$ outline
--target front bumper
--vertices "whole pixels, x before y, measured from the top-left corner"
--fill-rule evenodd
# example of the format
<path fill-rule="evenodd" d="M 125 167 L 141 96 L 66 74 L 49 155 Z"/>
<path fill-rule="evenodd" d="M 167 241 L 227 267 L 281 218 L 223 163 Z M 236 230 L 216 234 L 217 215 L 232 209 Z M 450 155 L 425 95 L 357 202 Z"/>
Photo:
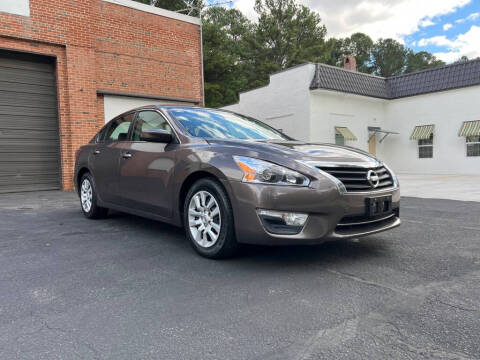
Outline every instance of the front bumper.
<path fill-rule="evenodd" d="M 276 186 L 246 183 L 235 181 L 230 182 L 231 196 L 237 239 L 240 243 L 272 245 L 318 244 L 330 240 L 349 238 L 363 236 L 391 229 L 400 225 L 399 211 L 400 203 L 400 192 L 398 187 L 384 190 L 360 193 L 348 193 L 341 195 L 333 182 L 327 179 L 314 182 L 310 187 Z M 309 217 L 299 234 L 289 235 L 282 235 L 270 233 L 264 227 L 257 213 L 257 209 L 263 209 L 304 213 L 308 213 Z M 392 213 L 372 218 L 365 217 L 366 211 L 366 199 L 372 197 L 388 196 L 392 196 Z"/>

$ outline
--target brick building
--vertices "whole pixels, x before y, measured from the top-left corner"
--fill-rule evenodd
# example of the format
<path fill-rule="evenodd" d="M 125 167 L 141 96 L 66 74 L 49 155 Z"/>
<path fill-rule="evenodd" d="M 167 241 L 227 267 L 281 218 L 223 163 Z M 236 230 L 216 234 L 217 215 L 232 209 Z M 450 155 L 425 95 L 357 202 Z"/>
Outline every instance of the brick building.
<path fill-rule="evenodd" d="M 182 103 L 203 104 L 200 24 L 199 19 L 125 0 L 14 0 L 0 3 L 0 193 L 5 192 L 62 188 L 71 190 L 75 150 L 90 139 L 111 117 L 129 108 L 149 103 Z"/>

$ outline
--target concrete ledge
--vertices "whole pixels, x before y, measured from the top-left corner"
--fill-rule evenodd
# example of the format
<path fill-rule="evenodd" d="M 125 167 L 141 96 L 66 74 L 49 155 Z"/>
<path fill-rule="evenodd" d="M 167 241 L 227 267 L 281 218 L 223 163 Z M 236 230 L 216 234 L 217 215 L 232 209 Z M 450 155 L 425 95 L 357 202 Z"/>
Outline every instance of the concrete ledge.
<path fill-rule="evenodd" d="M 200 19 L 198 18 L 163 9 L 133 1 L 134 0 L 101 0 L 103 1 L 123 6 L 142 11 L 151 13 L 157 15 L 166 17 L 182 21 L 198 25 L 200 25 Z"/>
<path fill-rule="evenodd" d="M 188 98 L 181 98 L 165 96 L 158 96 L 146 94 L 132 93 L 118 91 L 114 91 L 98 89 L 97 94 L 107 95 L 120 96 L 140 98 L 171 101 L 188 103 L 199 104 L 201 103 L 201 100 Z"/>
<path fill-rule="evenodd" d="M 400 184 L 400 191 L 402 196 L 413 197 L 436 199 L 444 199 L 464 201 L 473 201 L 480 202 L 480 175 L 429 175 L 397 173 Z"/>

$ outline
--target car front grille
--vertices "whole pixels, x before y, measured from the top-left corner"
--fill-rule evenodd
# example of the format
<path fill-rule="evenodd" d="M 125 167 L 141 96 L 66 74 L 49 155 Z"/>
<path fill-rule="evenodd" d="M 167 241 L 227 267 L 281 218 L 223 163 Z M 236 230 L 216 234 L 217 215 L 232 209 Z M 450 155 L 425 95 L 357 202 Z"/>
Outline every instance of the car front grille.
<path fill-rule="evenodd" d="M 395 208 L 392 213 L 384 215 L 374 217 L 360 216 L 348 216 L 341 219 L 337 226 L 335 230 L 336 233 L 342 235 L 348 235 L 357 234 L 377 229 L 394 222 L 399 218 L 400 213 L 399 208 Z"/>
<path fill-rule="evenodd" d="M 348 192 L 355 192 L 377 190 L 385 189 L 393 186 L 394 182 L 390 172 L 383 166 L 372 168 L 350 167 L 345 167 L 341 166 L 337 167 L 324 167 L 318 166 L 318 168 L 333 176 L 342 182 Z M 378 185 L 374 186 L 376 182 L 373 183 L 367 179 L 367 175 L 371 169 L 378 177 Z"/>

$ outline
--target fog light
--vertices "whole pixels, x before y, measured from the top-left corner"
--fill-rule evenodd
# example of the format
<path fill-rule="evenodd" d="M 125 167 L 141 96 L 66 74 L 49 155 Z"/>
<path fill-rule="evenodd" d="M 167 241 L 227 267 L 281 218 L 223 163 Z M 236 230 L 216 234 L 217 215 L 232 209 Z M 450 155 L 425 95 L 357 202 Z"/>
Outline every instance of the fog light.
<path fill-rule="evenodd" d="M 305 223 L 308 218 L 308 214 L 300 213 L 286 212 L 270 210 L 259 209 L 257 212 L 263 224 L 267 231 L 276 234 L 283 234 L 287 235 L 298 234 L 302 229 Z"/>
<path fill-rule="evenodd" d="M 298 213 L 284 212 L 269 210 L 263 210 L 258 210 L 259 215 L 264 216 L 276 218 L 283 221 L 285 225 L 296 226 L 303 226 L 308 218 L 308 214 Z"/>

